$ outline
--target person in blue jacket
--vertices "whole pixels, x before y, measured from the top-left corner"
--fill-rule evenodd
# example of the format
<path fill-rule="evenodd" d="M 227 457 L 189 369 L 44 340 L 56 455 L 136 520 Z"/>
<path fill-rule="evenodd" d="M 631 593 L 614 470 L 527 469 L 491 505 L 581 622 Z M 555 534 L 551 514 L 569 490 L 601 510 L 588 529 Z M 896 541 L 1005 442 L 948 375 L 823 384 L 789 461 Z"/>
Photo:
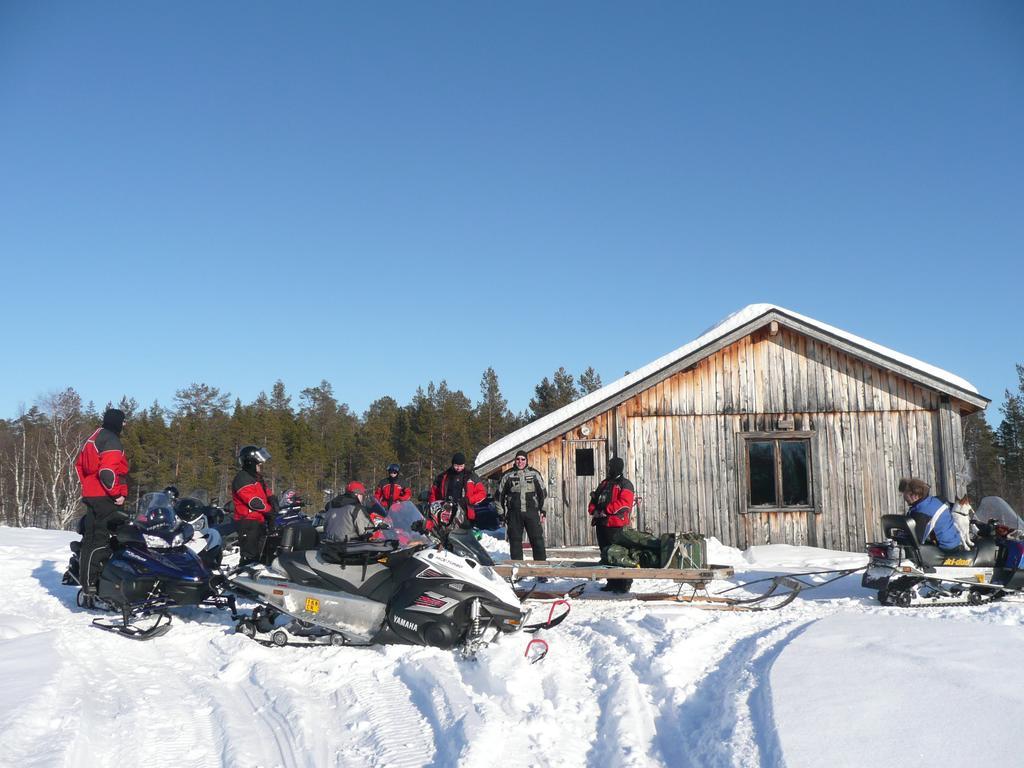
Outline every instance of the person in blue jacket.
<path fill-rule="evenodd" d="M 962 542 L 953 520 L 949 505 L 937 497 L 930 495 L 930 486 L 922 480 L 917 478 L 900 479 L 899 490 L 908 506 L 907 515 L 915 520 L 918 539 L 921 543 L 937 543 L 942 550 L 949 552 L 962 551 Z"/>

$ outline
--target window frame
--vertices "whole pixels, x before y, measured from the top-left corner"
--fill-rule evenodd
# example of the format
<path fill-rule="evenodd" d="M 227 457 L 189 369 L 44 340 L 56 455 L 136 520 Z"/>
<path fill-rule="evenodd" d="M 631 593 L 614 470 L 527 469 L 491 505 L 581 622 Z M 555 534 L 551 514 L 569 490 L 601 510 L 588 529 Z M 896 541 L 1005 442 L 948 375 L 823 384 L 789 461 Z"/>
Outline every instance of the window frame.
<path fill-rule="evenodd" d="M 815 503 L 813 431 L 785 431 L 753 432 L 740 432 L 739 450 L 741 454 L 739 464 L 742 469 L 741 486 L 743 490 L 741 514 L 792 512 L 819 512 Z M 802 442 L 806 445 L 807 457 L 807 475 L 808 505 L 779 505 L 778 501 L 782 493 L 782 459 L 780 442 Z M 750 442 L 774 442 L 773 450 L 775 470 L 776 505 L 753 506 L 750 502 L 750 457 L 749 446 Z"/>

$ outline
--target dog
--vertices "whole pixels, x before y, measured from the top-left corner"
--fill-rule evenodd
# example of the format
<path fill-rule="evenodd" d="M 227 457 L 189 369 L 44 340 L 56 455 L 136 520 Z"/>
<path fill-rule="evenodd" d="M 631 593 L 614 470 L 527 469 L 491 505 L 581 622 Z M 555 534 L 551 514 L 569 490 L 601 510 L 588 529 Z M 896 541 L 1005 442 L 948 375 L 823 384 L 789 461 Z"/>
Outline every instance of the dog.
<path fill-rule="evenodd" d="M 965 495 L 954 504 L 951 508 L 952 517 L 963 546 L 968 549 L 973 548 L 974 544 L 972 537 L 972 522 L 974 518 L 975 511 L 972 506 L 969 496 Z"/>

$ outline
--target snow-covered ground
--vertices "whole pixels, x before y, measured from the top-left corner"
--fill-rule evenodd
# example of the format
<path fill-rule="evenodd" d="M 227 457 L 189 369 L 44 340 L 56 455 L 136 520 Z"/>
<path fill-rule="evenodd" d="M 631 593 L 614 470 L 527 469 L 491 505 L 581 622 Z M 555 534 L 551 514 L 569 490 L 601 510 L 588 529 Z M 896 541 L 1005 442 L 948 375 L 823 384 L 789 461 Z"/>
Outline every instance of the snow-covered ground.
<path fill-rule="evenodd" d="M 531 666 L 523 657 L 526 637 L 507 637 L 470 660 L 442 651 L 418 648 L 266 648 L 234 633 L 228 615 L 193 610 L 176 619 L 169 635 L 145 643 L 128 640 L 89 627 L 93 615 L 74 608 L 74 590 L 59 584 L 72 534 L 0 527 L 0 581 L 5 590 L 0 622 L 0 761 L 2 766 L 431 766 L 848 766 L 1015 765 L 1020 757 L 1011 723 L 1024 704 L 1024 603 L 913 610 L 882 608 L 859 585 L 859 574 L 809 592 L 778 612 L 721 612 L 617 598 L 575 601 L 569 619 L 545 636 L 552 648 L 545 662 Z M 774 573 L 861 565 L 861 555 L 776 545 L 743 552 L 712 546 L 712 561 L 735 565 L 738 583 Z M 486 545 L 499 552 L 505 543 L 486 538 Z M 635 586 L 650 592 L 658 583 L 637 582 Z"/>

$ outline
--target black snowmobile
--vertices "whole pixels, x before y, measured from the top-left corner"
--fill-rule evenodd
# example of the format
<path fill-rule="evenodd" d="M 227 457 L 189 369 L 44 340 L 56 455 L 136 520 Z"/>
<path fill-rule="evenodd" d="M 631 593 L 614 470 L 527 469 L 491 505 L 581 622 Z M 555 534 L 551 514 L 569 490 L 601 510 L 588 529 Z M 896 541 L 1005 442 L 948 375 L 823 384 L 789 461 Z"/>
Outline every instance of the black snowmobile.
<path fill-rule="evenodd" d="M 501 634 L 557 626 L 569 610 L 541 625 L 526 626 L 527 613 L 510 586 L 489 567 L 440 549 L 421 533 L 425 520 L 411 502 L 403 502 L 388 509 L 387 527 L 376 531 L 366 540 L 322 543 L 319 549 L 279 554 L 271 568 L 249 567 L 231 577 L 231 587 L 240 595 L 260 603 L 251 616 L 239 622 L 237 631 L 266 644 L 328 644 L 343 645 L 404 644 L 451 648 L 459 646 L 470 651 Z"/>
<path fill-rule="evenodd" d="M 877 590 L 881 604 L 901 607 L 966 603 L 976 605 L 1024 590 L 1024 572 L 1021 568 L 1024 542 L 1017 539 L 1021 522 L 1010 506 L 1000 497 L 985 497 L 980 503 L 971 529 L 976 533 L 972 548 L 954 552 L 944 551 L 934 544 L 922 541 L 919 531 L 927 521 L 901 515 L 882 515 L 881 522 L 884 541 L 866 544 L 869 563 L 862 579 L 862 587 Z"/>
<path fill-rule="evenodd" d="M 135 639 L 150 639 L 165 634 L 170 628 L 170 608 L 199 605 L 230 609 L 235 617 L 234 595 L 222 594 L 226 581 L 224 577 L 213 573 L 196 552 L 186 546 L 193 535 L 193 527 L 177 517 L 169 493 L 148 493 L 140 500 L 136 516 L 118 529 L 113 553 L 101 572 L 97 590 L 100 600 L 122 615 L 117 619 L 96 618 L 93 623 L 96 627 Z"/>

